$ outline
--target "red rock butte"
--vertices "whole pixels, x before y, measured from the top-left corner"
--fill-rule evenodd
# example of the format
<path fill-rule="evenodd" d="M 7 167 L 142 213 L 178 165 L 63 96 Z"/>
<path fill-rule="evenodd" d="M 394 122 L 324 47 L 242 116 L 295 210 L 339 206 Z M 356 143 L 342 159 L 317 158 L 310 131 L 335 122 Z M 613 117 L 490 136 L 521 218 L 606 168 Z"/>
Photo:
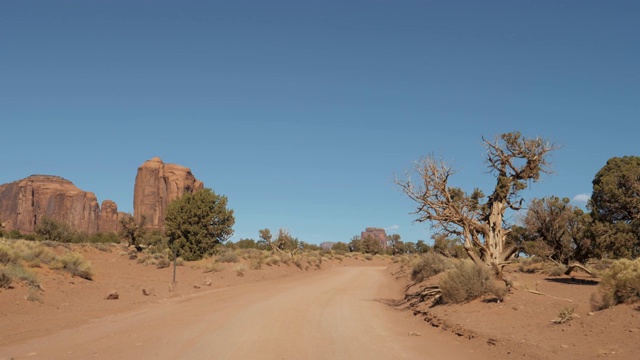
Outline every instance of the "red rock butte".
<path fill-rule="evenodd" d="M 167 206 L 171 201 L 180 197 L 187 192 L 191 193 L 200 190 L 204 188 L 204 183 L 196 179 L 189 168 L 180 165 L 163 163 L 160 158 L 154 157 L 141 165 L 138 169 L 135 183 L 134 194 L 134 217 L 139 220 L 144 214 L 145 218 L 145 229 L 152 230 L 164 231 L 164 223 Z"/>
<path fill-rule="evenodd" d="M 387 236 L 386 231 L 382 228 L 367 227 L 364 232 L 361 233 L 361 239 L 364 239 L 368 237 L 371 237 L 379 241 L 383 248 L 386 249 L 387 247 Z"/>
<path fill-rule="evenodd" d="M 33 175 L 24 179 L 9 183 L 0 185 L 0 221 L 4 226 L 6 231 L 17 230 L 23 233 L 33 233 L 44 217 L 69 224 L 76 231 L 89 234 L 118 231 L 119 226 L 117 206 L 112 200 L 105 200 L 103 204 L 104 212 L 101 208 L 94 193 L 84 191 L 78 188 L 70 181 L 58 176 L 44 175 Z"/>

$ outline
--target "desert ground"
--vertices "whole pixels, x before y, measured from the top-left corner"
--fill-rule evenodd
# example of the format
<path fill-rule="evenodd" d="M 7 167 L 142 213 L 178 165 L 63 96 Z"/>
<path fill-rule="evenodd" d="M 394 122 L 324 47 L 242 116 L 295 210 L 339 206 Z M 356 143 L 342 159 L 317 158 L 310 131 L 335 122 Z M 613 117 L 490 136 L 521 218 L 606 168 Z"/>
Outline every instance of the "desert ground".
<path fill-rule="evenodd" d="M 411 286 L 406 267 L 389 257 L 377 256 L 367 261 L 363 256 L 325 258 L 319 266 L 300 268 L 290 263 L 238 271 L 238 263 L 223 264 L 216 272 L 204 272 L 204 262 L 187 263 L 177 268 L 177 285 L 171 286 L 173 271 L 171 267 L 159 269 L 129 259 L 119 244 L 101 250 L 88 246 L 78 246 L 77 250 L 93 265 L 93 281 L 45 268 L 35 268 L 42 287 L 35 299 L 26 286 L 17 283 L 12 289 L 0 289 L 0 359 L 121 359 L 125 358 L 158 359 L 559 359 L 591 359 L 606 357 L 636 360 L 640 353 L 640 312 L 635 305 L 622 305 L 603 311 L 591 312 L 589 299 L 599 280 L 577 273 L 572 276 L 550 277 L 540 274 L 524 274 L 512 269 L 516 287 L 502 302 L 476 300 L 466 304 L 431 306 L 425 303 L 410 307 L 403 299 L 406 291 L 414 291 L 419 285 Z M 564 307 L 573 307 L 578 317 L 562 324 L 552 323 Z M 108 300 L 107 296 L 116 291 L 119 299 Z"/>

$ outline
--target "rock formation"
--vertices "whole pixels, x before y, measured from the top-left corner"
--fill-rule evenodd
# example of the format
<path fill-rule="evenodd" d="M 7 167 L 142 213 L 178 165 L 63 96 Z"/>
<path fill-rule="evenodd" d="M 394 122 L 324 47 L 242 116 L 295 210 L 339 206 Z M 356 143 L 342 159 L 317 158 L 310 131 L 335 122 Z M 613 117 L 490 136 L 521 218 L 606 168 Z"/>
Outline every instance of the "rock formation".
<path fill-rule="evenodd" d="M 119 221 L 122 214 L 118 212 L 118 209 L 116 203 L 110 200 L 104 200 L 100 208 L 100 214 L 98 222 L 98 231 L 103 233 L 112 232 L 119 232 L 121 226 Z"/>
<path fill-rule="evenodd" d="M 364 239 L 367 237 L 371 237 L 375 239 L 379 240 L 384 250 L 387 246 L 387 236 L 386 231 L 382 228 L 367 227 L 365 231 L 361 233 L 361 238 Z"/>
<path fill-rule="evenodd" d="M 147 161 L 138 168 L 134 190 L 134 218 L 139 219 L 144 215 L 147 229 L 164 231 L 164 222 L 167 206 L 173 200 L 180 197 L 187 192 L 193 192 L 204 188 L 204 184 L 195 178 L 190 169 L 176 164 L 164 164 L 160 158 L 156 157 Z"/>
<path fill-rule="evenodd" d="M 69 224 L 76 231 L 92 235 L 98 231 L 117 231 L 117 207 L 115 203 L 107 199 L 103 203 L 109 210 L 103 215 L 96 197 L 92 192 L 87 192 L 78 188 L 70 181 L 58 176 L 40 175 L 33 175 L 24 179 L 6 184 L 0 185 L 0 220 L 4 225 L 6 230 L 17 230 L 23 233 L 33 233 L 36 227 L 44 217 Z M 112 222 L 115 216 L 116 223 Z"/>

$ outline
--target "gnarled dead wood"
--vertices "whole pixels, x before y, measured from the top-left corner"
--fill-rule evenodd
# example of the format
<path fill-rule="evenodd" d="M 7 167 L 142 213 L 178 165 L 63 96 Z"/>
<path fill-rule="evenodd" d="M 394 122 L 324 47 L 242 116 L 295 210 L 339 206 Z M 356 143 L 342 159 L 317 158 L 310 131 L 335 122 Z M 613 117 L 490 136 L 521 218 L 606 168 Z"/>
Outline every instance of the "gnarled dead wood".
<path fill-rule="evenodd" d="M 565 271 L 564 275 L 570 275 L 573 270 L 577 269 L 581 270 L 590 275 L 593 276 L 593 273 L 588 269 L 582 265 L 578 263 L 576 263 L 568 266 L 566 271 Z"/>

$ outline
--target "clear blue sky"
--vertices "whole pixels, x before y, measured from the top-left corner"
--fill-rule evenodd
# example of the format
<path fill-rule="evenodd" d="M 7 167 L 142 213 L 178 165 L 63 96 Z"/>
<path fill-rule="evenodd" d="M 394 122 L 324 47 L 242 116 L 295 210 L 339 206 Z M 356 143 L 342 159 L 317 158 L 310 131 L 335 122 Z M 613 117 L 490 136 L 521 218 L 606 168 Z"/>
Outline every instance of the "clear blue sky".
<path fill-rule="evenodd" d="M 235 239 L 257 236 L 260 228 L 287 228 L 304 242 L 347 241 L 368 226 L 383 227 L 409 241 L 430 238 L 428 224 L 413 224 L 413 205 L 393 184 L 394 173 L 401 174 L 423 155 L 432 153 L 453 163 L 459 171 L 452 183 L 469 190 L 477 186 L 490 193 L 493 180 L 485 171 L 481 138 L 515 130 L 549 139 L 563 147 L 551 155 L 556 174 L 545 177 L 524 193 L 526 199 L 551 195 L 570 198 L 591 193 L 593 176 L 611 156 L 640 155 L 640 2 L 634 1 L 223 1 L 4 1 L 0 5 L 0 183 L 8 183 L 37 173 L 63 176 L 99 198 L 115 200 L 122 211 L 131 211 L 136 167 L 154 156 L 192 168 L 194 175 L 219 194 L 227 195 L 236 215 Z"/>

